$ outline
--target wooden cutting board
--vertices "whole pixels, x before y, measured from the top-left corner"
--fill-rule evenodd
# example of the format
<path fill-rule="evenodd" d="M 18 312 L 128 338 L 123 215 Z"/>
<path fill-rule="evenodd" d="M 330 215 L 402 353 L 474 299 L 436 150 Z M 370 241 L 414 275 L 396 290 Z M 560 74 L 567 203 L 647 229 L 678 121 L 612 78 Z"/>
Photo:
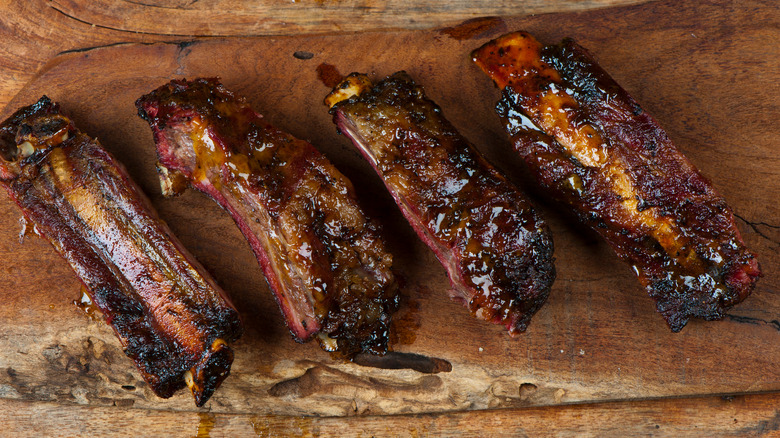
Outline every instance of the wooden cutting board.
<path fill-rule="evenodd" d="M 777 11 L 772 2 L 754 1 L 733 11 L 728 4 L 667 1 L 626 8 L 524 18 L 484 19 L 437 31 L 385 32 L 324 36 L 201 40 L 176 44 L 131 44 L 59 54 L 6 108 L 3 116 L 45 94 L 60 102 L 81 129 L 96 137 L 124 163 L 177 235 L 232 296 L 243 317 L 247 332 L 237 344 L 232 373 L 206 407 L 216 413 L 338 416 L 434 412 L 686 395 L 780 390 L 780 277 L 777 272 L 780 236 L 780 160 L 777 155 L 778 81 Z M 593 52 L 600 63 L 664 126 L 677 145 L 731 203 L 748 246 L 758 253 L 765 275 L 751 297 L 720 322 L 692 321 L 680 334 L 671 333 L 627 265 L 621 263 L 595 234 L 580 225 L 537 193 L 510 147 L 493 109 L 499 93 L 469 59 L 469 52 L 491 38 L 513 29 L 525 29 L 547 44 L 571 35 Z M 352 180 L 367 211 L 381 223 L 404 285 L 405 304 L 396 316 L 394 356 L 375 365 L 401 361 L 411 369 L 387 369 L 334 361 L 315 344 L 298 345 L 291 339 L 250 249 L 227 214 L 202 195 L 191 191 L 175 199 L 162 199 L 154 170 L 155 153 L 150 129 L 135 113 L 134 99 L 176 77 L 221 76 L 227 87 L 243 95 L 276 126 L 313 143 Z M 448 281 L 443 269 L 407 225 L 378 178 L 345 138 L 338 135 L 323 103 L 331 76 L 359 70 L 380 77 L 401 69 L 410 73 L 442 107 L 446 116 L 493 162 L 530 194 L 554 231 L 558 277 L 546 305 L 536 314 L 527 332 L 511 339 L 502 328 L 475 319 L 447 297 Z M 0 197 L 0 299 L 0 398 L 175 410 L 196 410 L 186 390 L 167 400 L 156 398 L 124 355 L 110 328 L 71 304 L 80 296 L 79 281 L 46 241 L 31 235 L 19 244 L 19 211 L 4 193 Z"/>

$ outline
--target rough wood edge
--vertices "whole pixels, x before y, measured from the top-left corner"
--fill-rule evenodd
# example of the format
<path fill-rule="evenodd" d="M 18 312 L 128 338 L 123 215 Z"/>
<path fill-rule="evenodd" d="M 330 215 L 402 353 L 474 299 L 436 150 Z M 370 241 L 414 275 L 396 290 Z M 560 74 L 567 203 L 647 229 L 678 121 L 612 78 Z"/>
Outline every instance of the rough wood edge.
<path fill-rule="evenodd" d="M 337 436 L 503 436 L 510 435 L 529 436 L 544 435 L 588 437 L 593 436 L 772 436 L 780 429 L 780 392 L 748 395 L 680 398 L 570 405 L 550 407 L 389 416 L 317 417 L 274 416 L 241 414 L 215 414 L 207 411 L 193 412 L 162 411 L 116 407 L 63 406 L 56 403 L 0 400 L 0 409 L 6 412 L 4 430 L 10 436 L 199 436 Z"/>

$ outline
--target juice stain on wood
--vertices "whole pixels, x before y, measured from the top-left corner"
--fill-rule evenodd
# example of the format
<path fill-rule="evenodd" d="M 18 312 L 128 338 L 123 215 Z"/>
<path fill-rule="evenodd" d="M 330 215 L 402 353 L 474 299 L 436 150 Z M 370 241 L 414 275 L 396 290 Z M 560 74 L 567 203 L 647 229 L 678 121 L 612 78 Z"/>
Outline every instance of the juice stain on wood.
<path fill-rule="evenodd" d="M 39 235 L 39 233 L 36 225 L 29 222 L 24 216 L 20 216 L 19 223 L 21 227 L 20 231 L 18 235 L 19 243 L 23 244 L 25 239 L 31 235 Z"/>
<path fill-rule="evenodd" d="M 316 71 L 319 79 L 325 86 L 329 88 L 333 88 L 337 86 L 345 77 L 337 70 L 335 66 L 325 63 L 321 63 L 316 67 Z"/>
<path fill-rule="evenodd" d="M 498 17 L 481 17 L 467 20 L 455 26 L 443 28 L 439 31 L 456 40 L 464 40 L 479 37 L 487 37 L 498 33 L 502 33 L 506 31 L 506 26 L 504 20 Z"/>
<path fill-rule="evenodd" d="M 256 417 L 251 419 L 251 424 L 255 433 L 259 437 L 274 437 L 279 436 L 279 430 L 288 431 L 296 436 L 304 438 L 312 437 L 320 435 L 320 430 L 314 423 L 314 419 L 310 417 L 282 416 L 272 416 Z"/>
<path fill-rule="evenodd" d="M 209 412 L 198 412 L 199 420 L 198 428 L 196 438 L 210 438 L 210 433 L 214 427 L 216 418 L 215 415 Z"/>
<path fill-rule="evenodd" d="M 389 335 L 391 344 L 408 345 L 413 344 L 416 339 L 416 334 L 421 325 L 420 311 L 421 307 L 419 297 L 424 296 L 431 296 L 431 291 L 426 286 L 418 285 L 417 290 L 414 296 L 402 295 L 402 302 L 401 307 L 398 312 L 394 315 L 391 324 L 391 329 Z"/>

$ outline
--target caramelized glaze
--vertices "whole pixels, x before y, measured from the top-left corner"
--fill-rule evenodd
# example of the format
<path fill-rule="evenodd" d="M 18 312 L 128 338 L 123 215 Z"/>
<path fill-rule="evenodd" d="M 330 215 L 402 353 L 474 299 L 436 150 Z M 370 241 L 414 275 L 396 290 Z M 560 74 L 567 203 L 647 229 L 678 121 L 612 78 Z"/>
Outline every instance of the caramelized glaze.
<path fill-rule="evenodd" d="M 744 299 L 751 291 L 760 272 L 755 257 L 745 247 L 734 223 L 733 215 L 723 199 L 676 148 L 662 129 L 611 77 L 599 67 L 588 52 L 569 38 L 559 45 L 544 47 L 526 32 L 514 32 L 492 41 L 474 52 L 473 59 L 504 92 L 497 108 L 515 147 L 544 188 L 566 203 L 609 242 L 618 255 L 631 264 L 673 331 L 680 331 L 691 316 L 713 319 L 722 317 L 725 309 Z"/>
<path fill-rule="evenodd" d="M 365 75 L 353 73 L 326 98 L 340 131 L 349 137 L 381 177 L 407 219 L 421 238 L 428 244 L 448 271 L 456 297 L 464 302 L 476 317 L 504 325 L 512 333 L 525 330 L 530 319 L 546 300 L 555 275 L 552 260 L 552 240 L 548 229 L 521 193 L 479 155 L 472 145 L 444 118 L 439 107 L 425 97 L 423 90 L 404 73 L 399 72 L 374 85 Z"/>
<path fill-rule="evenodd" d="M 0 182 L 36 228 L 70 264 L 83 283 L 88 296 L 79 303 L 90 316 L 93 307 L 99 310 L 122 342 L 125 352 L 136 364 L 143 377 L 158 396 L 167 397 L 189 383 L 198 406 L 206 402 L 229 372 L 233 354 L 227 344 L 241 336 L 241 325 L 236 310 L 207 273 L 182 247 L 120 165 L 94 140 L 77 130 L 68 118 L 59 113 L 57 105 L 45 97 L 33 105 L 21 109 L 0 126 Z M 225 346 L 218 352 L 210 348 L 216 341 Z M 184 382 L 187 374 L 196 376 L 191 382 Z"/>
<path fill-rule="evenodd" d="M 392 257 L 385 250 L 376 225 L 366 218 L 356 201 L 352 184 L 311 145 L 280 131 L 264 121 L 246 102 L 225 89 L 214 79 L 198 79 L 193 81 L 175 81 L 140 99 L 137 103 L 141 114 L 154 129 L 161 167 L 166 169 L 166 175 L 182 175 L 194 187 L 208 194 L 231 214 L 257 255 L 292 333 L 297 340 L 304 341 L 316 336 L 324 349 L 351 355 L 360 351 L 383 353 L 386 349 L 390 314 L 398 307 L 397 287 L 391 269 Z"/>

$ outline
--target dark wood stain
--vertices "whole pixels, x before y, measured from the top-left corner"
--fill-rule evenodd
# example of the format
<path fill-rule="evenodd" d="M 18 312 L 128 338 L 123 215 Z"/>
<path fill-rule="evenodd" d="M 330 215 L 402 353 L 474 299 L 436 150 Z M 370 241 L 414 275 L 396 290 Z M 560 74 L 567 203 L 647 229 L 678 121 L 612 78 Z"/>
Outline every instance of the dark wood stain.
<path fill-rule="evenodd" d="M 316 71 L 319 79 L 325 86 L 329 88 L 333 88 L 337 86 L 345 77 L 337 70 L 335 66 L 326 63 L 322 63 L 317 66 Z"/>
<path fill-rule="evenodd" d="M 391 345 L 409 345 L 414 343 L 417 336 L 416 334 L 421 325 L 420 311 L 421 307 L 418 297 L 431 295 L 430 289 L 422 285 L 418 285 L 413 296 L 409 296 L 403 295 L 401 307 L 393 317 L 389 336 Z"/>
<path fill-rule="evenodd" d="M 310 59 L 314 57 L 314 53 L 306 51 L 296 51 L 292 54 L 296 59 L 305 60 L 306 60 Z"/>
<path fill-rule="evenodd" d="M 468 20 L 467 20 L 455 26 L 443 28 L 439 31 L 456 40 L 464 40 L 479 37 L 484 37 L 501 32 L 506 31 L 506 26 L 504 20 L 499 17 L 482 17 Z"/>
<path fill-rule="evenodd" d="M 359 365 L 383 369 L 409 369 L 428 374 L 436 374 L 442 372 L 452 372 L 452 366 L 449 361 L 442 359 L 413 353 L 393 352 L 391 351 L 383 356 L 379 356 L 365 353 L 361 353 L 355 356 L 353 362 Z"/>

